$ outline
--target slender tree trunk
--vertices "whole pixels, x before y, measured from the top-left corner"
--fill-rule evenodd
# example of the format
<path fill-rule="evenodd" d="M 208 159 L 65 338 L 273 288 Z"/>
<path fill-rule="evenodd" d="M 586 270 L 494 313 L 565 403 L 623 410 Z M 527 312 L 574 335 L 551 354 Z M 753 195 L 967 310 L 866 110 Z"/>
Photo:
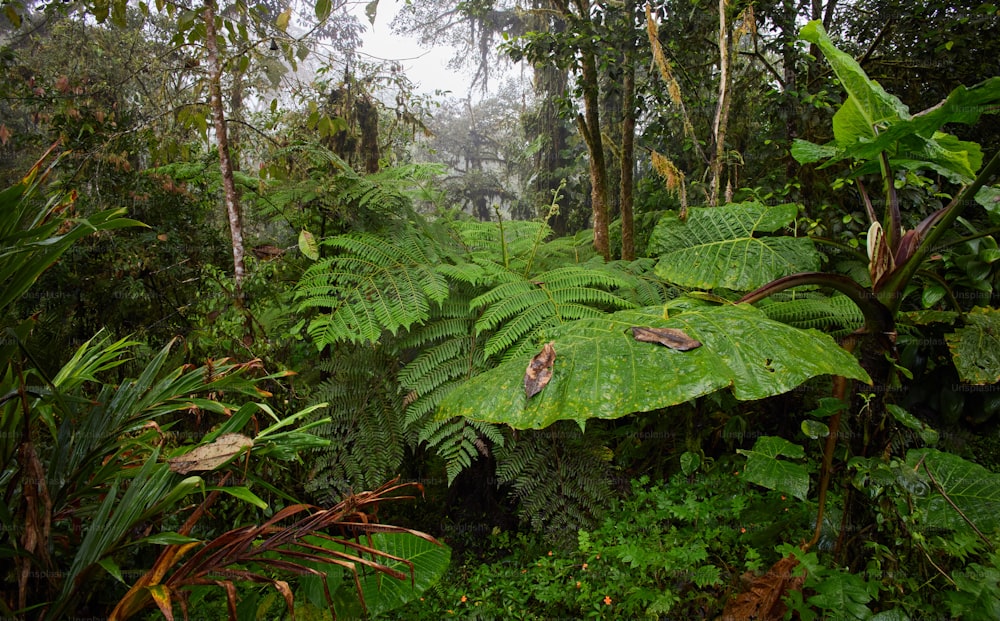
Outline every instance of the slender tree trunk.
<path fill-rule="evenodd" d="M 599 109 L 599 92 L 598 73 L 593 53 L 584 51 L 581 60 L 581 78 L 584 102 L 584 115 L 578 115 L 578 125 L 587 145 L 590 163 L 589 169 L 592 188 L 591 193 L 595 250 L 607 260 L 610 259 L 608 202 L 608 179 L 601 131 Z"/>
<path fill-rule="evenodd" d="M 730 29 L 726 16 L 728 0 L 719 0 L 719 33 L 718 42 L 720 57 L 720 76 L 719 97 L 713 129 L 715 146 L 711 166 L 709 205 L 714 207 L 718 204 L 725 153 L 725 142 L 731 97 L 730 88 Z"/>
<path fill-rule="evenodd" d="M 636 122 L 635 103 L 635 37 L 633 33 L 624 56 L 624 68 L 622 102 L 623 107 L 620 188 L 620 204 L 622 225 L 621 232 L 622 251 L 621 256 L 623 260 L 630 261 L 635 260 L 633 203 L 633 182 L 635 151 L 635 126 Z M 635 0 L 625 0 L 625 14 L 630 23 L 634 19 L 635 7 Z"/>
<path fill-rule="evenodd" d="M 237 304 L 243 305 L 243 281 L 245 276 L 244 247 L 240 205 L 234 179 L 234 167 L 230 153 L 221 85 L 222 65 L 219 55 L 215 23 L 216 5 L 215 0 L 204 0 L 204 18 L 206 26 L 205 44 L 208 58 L 210 105 L 216 137 L 221 172 L 224 201 L 231 234 L 234 265 L 234 285 Z"/>

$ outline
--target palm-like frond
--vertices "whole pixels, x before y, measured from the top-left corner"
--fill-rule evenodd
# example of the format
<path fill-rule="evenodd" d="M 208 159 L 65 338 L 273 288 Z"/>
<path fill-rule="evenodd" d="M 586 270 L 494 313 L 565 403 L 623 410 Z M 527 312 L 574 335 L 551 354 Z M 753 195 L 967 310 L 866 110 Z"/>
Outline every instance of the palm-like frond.
<path fill-rule="evenodd" d="M 393 480 L 373 491 L 353 495 L 328 509 L 302 504 L 287 505 L 262 524 L 233 529 L 207 542 L 194 541 L 166 546 L 152 568 L 139 579 L 110 616 L 113 621 L 128 618 L 154 602 L 167 618 L 173 618 L 173 601 L 177 598 L 186 612 L 184 592 L 188 587 L 198 585 L 217 585 L 225 588 L 231 618 L 236 619 L 236 594 L 233 581 L 241 581 L 273 585 L 282 595 L 290 612 L 294 614 L 294 597 L 287 583 L 270 575 L 267 570 L 303 575 L 319 575 L 325 579 L 326 572 L 315 568 L 313 564 L 334 568 L 343 568 L 350 572 L 363 610 L 367 608 L 357 568 L 368 569 L 393 579 L 415 581 L 414 562 L 381 551 L 372 545 L 371 535 L 375 533 L 404 533 L 440 546 L 435 539 L 419 531 L 377 523 L 375 510 L 378 505 L 390 501 L 414 499 L 412 495 L 392 495 L 401 490 L 419 489 L 420 485 Z M 202 505 L 185 525 L 180 534 L 186 536 L 215 495 Z M 331 612 L 335 614 L 333 599 L 324 581 L 324 593 Z M 392 566 L 401 562 L 410 570 L 405 573 Z M 193 554 L 182 563 L 181 558 L 193 550 Z"/>

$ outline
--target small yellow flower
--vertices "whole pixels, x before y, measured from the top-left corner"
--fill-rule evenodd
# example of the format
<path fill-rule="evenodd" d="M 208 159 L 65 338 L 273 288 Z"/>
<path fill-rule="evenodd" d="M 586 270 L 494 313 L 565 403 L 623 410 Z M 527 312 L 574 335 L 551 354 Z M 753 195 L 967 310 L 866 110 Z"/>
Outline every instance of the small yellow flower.
<path fill-rule="evenodd" d="M 463 604 L 464 603 L 467 601 L 467 597 L 464 595 L 463 595 L 460 600 Z"/>
<path fill-rule="evenodd" d="M 603 600 L 606 605 L 611 605 L 612 601 L 613 600 L 609 597 L 611 596 L 605 596 L 604 600 Z"/>
<path fill-rule="evenodd" d="M 575 585 L 577 589 L 580 589 L 581 587 L 581 582 L 579 581 L 577 581 Z"/>

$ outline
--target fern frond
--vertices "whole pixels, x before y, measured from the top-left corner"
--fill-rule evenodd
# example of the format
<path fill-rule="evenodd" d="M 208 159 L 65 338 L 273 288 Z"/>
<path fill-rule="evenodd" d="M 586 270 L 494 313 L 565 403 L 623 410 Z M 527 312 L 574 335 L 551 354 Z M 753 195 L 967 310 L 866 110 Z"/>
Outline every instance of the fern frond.
<path fill-rule="evenodd" d="M 416 354 L 401 370 L 399 376 L 400 385 L 410 396 L 411 401 L 407 408 L 406 425 L 420 429 L 424 419 L 451 388 L 488 368 L 486 358 L 475 332 L 475 316 L 470 312 L 468 302 L 471 292 L 469 287 L 457 286 L 450 297 L 440 307 L 435 308 L 430 319 L 409 332 L 400 339 L 400 346 Z"/>
<path fill-rule="evenodd" d="M 579 529 L 591 527 L 609 503 L 612 494 L 610 484 L 610 463 L 606 457 L 607 449 L 603 447 L 595 434 L 583 434 L 576 426 L 559 423 L 544 430 L 523 432 L 516 442 L 508 442 L 496 450 L 498 482 L 512 485 L 513 494 L 519 501 L 519 516 L 537 530 L 543 530 L 559 538 L 560 534 L 574 540 Z"/>
<path fill-rule="evenodd" d="M 480 456 L 488 456 L 490 450 L 484 438 L 489 440 L 493 445 L 502 447 L 505 441 L 503 435 L 495 425 L 460 418 L 447 421 L 438 421 L 426 427 L 420 434 L 420 440 L 426 442 L 444 459 L 449 486 L 462 470 L 469 467 L 474 459 Z"/>
<path fill-rule="evenodd" d="M 316 415 L 331 417 L 331 422 L 318 428 L 315 432 L 332 441 L 331 447 L 316 450 L 311 460 L 312 472 L 305 489 L 324 502 L 335 502 L 353 490 L 373 488 L 397 474 L 410 440 L 404 428 L 402 401 L 393 374 L 397 364 L 392 347 L 364 345 L 338 347 L 332 358 L 321 361 L 317 366 L 329 377 L 316 388 L 313 397 L 314 402 L 326 402 L 330 405 Z"/>
<path fill-rule="evenodd" d="M 624 275 L 632 279 L 629 287 L 616 289 L 617 293 L 629 299 L 639 307 L 654 306 L 664 304 L 668 301 L 675 298 L 680 294 L 680 290 L 666 282 L 655 274 L 656 259 L 648 258 L 641 258 L 630 262 L 615 261 L 604 264 L 603 267 L 620 275 Z"/>
<path fill-rule="evenodd" d="M 535 255 L 534 268 L 539 271 L 545 271 L 569 264 L 579 264 L 587 262 L 600 256 L 593 247 L 593 237 L 592 232 L 586 231 L 581 234 L 559 237 L 545 243 L 539 247 Z"/>
<path fill-rule="evenodd" d="M 338 236 L 323 243 L 340 251 L 340 255 L 317 262 L 304 273 L 296 288 L 299 310 L 321 307 L 330 311 L 313 318 L 307 330 L 319 348 L 343 340 L 353 342 L 376 341 L 384 331 L 396 333 L 428 318 L 432 303 L 439 303 L 447 297 L 449 290 L 447 279 L 436 270 L 436 254 L 417 232 L 409 231 L 390 239 L 363 233 Z"/>
<path fill-rule="evenodd" d="M 776 297 L 766 302 L 762 301 L 758 306 L 769 318 L 800 328 L 811 328 L 828 331 L 837 329 L 851 331 L 864 325 L 864 317 L 857 305 L 846 296 L 840 294 L 828 297 L 818 293 L 809 292 L 795 294 L 795 296 Z"/>
<path fill-rule="evenodd" d="M 585 266 L 570 266 L 548 271 L 532 279 L 524 279 L 504 283 L 473 299 L 470 304 L 473 309 L 484 309 L 476 324 L 477 333 L 494 332 L 486 342 L 486 353 L 491 356 L 501 353 L 541 328 L 585 316 L 596 316 L 605 311 L 633 307 L 632 303 L 622 297 L 610 292 L 610 288 L 628 286 L 629 279 L 604 270 Z M 593 314 L 580 310 L 584 307 L 592 309 Z"/>

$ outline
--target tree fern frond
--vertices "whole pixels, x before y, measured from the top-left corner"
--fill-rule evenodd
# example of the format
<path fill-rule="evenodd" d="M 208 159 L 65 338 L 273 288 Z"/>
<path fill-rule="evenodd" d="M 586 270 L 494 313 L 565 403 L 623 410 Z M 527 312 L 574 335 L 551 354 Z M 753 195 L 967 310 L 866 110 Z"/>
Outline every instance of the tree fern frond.
<path fill-rule="evenodd" d="M 560 323 L 560 317 L 552 313 L 551 305 L 542 303 L 523 309 L 511 320 L 503 323 L 502 327 L 494 333 L 487 339 L 485 348 L 488 355 L 495 355 L 503 352 L 537 330 L 543 329 Z"/>
<path fill-rule="evenodd" d="M 514 495 L 519 501 L 519 516 L 537 530 L 544 530 L 558 540 L 561 536 L 574 541 L 579 528 L 590 528 L 607 506 L 612 495 L 610 485 L 610 462 L 606 459 L 604 450 L 595 434 L 583 434 L 576 426 L 557 424 L 545 430 L 522 433 L 517 442 L 509 442 L 496 449 L 498 481 L 511 485 Z"/>
<path fill-rule="evenodd" d="M 813 328 L 826 331 L 837 329 L 853 330 L 864 325 L 864 316 L 855 303 L 846 296 L 840 294 L 828 297 L 818 293 L 797 293 L 794 297 L 788 296 L 774 298 L 757 306 L 770 318 L 800 328 Z"/>
<path fill-rule="evenodd" d="M 548 271 L 534 278 L 504 283 L 470 301 L 472 309 L 483 308 L 482 314 L 476 323 L 477 333 L 494 332 L 487 341 L 486 351 L 489 356 L 499 354 L 543 327 L 584 316 L 595 316 L 602 312 L 632 307 L 632 303 L 607 289 L 629 285 L 630 279 L 604 270 L 585 266 L 570 266 Z M 593 315 L 580 312 L 583 306 L 594 308 Z"/>
<path fill-rule="evenodd" d="M 619 294 L 629 299 L 639 307 L 656 306 L 675 298 L 680 294 L 679 290 L 656 275 L 655 268 L 658 260 L 650 258 L 641 258 L 630 262 L 622 261 L 615 261 L 607 263 L 603 267 L 614 272 L 620 276 L 630 277 L 631 281 L 629 287 L 622 287 L 615 290 Z"/>
<path fill-rule="evenodd" d="M 447 297 L 449 288 L 446 278 L 436 270 L 436 254 L 417 232 L 411 231 L 388 239 L 365 233 L 338 236 L 323 243 L 340 251 L 339 255 L 318 262 L 305 271 L 295 289 L 299 310 L 321 307 L 330 311 L 313 318 L 307 330 L 319 348 L 341 340 L 356 342 L 377 340 L 383 331 L 398 332 L 426 319 L 433 303 L 439 303 Z"/>
<path fill-rule="evenodd" d="M 464 262 L 459 262 L 454 264 L 442 264 L 438 266 L 439 273 L 455 281 L 462 282 L 472 285 L 478 285 L 486 281 L 489 272 L 479 265 L 474 263 Z"/>
<path fill-rule="evenodd" d="M 305 489 L 324 502 L 335 502 L 353 490 L 373 488 L 397 474 L 409 441 L 404 427 L 402 401 L 393 375 L 397 364 L 391 347 L 365 345 L 339 346 L 333 356 L 317 364 L 329 377 L 318 386 L 312 396 L 315 402 L 326 402 L 330 405 L 316 415 L 331 417 L 331 423 L 318 427 L 316 433 L 332 441 L 331 446 L 316 450 L 311 461 L 312 475 Z"/>
<path fill-rule="evenodd" d="M 403 390 L 410 394 L 412 400 L 407 408 L 406 425 L 419 429 L 424 422 L 423 418 L 430 413 L 444 395 L 453 387 L 487 368 L 486 358 L 475 332 L 475 315 L 470 312 L 468 304 L 470 290 L 458 286 L 447 301 L 434 310 L 430 319 L 412 330 L 400 339 L 400 345 L 418 353 L 400 371 L 399 380 Z"/>
<path fill-rule="evenodd" d="M 474 459 L 488 454 L 490 444 L 503 447 L 504 438 L 501 432 L 493 425 L 459 418 L 448 421 L 439 421 L 427 426 L 421 433 L 420 439 L 427 442 L 445 461 L 449 486 L 462 470 L 470 466 Z M 484 438 L 490 440 L 490 443 L 483 442 Z"/>
<path fill-rule="evenodd" d="M 534 261 L 535 269 L 539 271 L 544 271 L 569 264 L 581 264 L 601 256 L 594 250 L 592 232 L 587 231 L 582 234 L 558 237 L 541 245 L 536 252 Z"/>

